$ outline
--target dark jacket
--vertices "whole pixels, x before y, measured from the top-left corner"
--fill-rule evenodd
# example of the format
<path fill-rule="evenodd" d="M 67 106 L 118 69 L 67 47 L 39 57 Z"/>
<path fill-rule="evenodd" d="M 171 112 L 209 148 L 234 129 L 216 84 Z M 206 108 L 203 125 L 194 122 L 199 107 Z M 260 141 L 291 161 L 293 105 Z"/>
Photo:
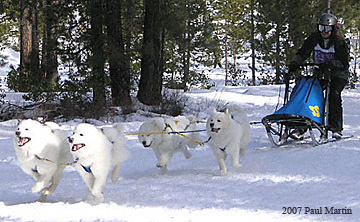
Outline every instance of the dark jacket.
<path fill-rule="evenodd" d="M 295 56 L 292 61 L 297 64 L 303 64 L 305 60 L 309 58 L 312 52 L 313 54 L 313 59 L 316 64 L 322 64 L 320 63 L 330 62 L 334 69 L 330 78 L 334 79 L 339 78 L 348 81 L 349 75 L 349 70 L 348 72 L 349 64 L 349 53 L 347 44 L 344 37 L 338 29 L 335 29 L 332 33 L 328 40 L 324 40 L 321 35 L 318 31 L 311 33 L 309 37 L 305 40 L 301 48 L 297 52 Z M 327 52 L 323 53 L 323 55 L 318 56 L 318 49 L 323 50 L 329 50 L 329 53 Z M 330 54 L 327 58 L 323 58 Z M 327 43 L 324 42 L 327 41 Z"/>

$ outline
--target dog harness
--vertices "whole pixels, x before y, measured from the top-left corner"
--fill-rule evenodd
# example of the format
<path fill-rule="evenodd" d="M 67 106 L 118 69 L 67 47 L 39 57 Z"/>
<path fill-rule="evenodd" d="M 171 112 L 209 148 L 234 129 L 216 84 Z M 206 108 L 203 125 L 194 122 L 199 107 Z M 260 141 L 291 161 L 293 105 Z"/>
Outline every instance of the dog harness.
<path fill-rule="evenodd" d="M 221 148 L 220 146 L 219 148 L 220 150 L 224 152 L 225 152 L 226 148 L 226 147 Z"/>
<path fill-rule="evenodd" d="M 92 172 L 90 166 L 88 167 L 84 167 L 86 166 L 81 165 L 83 168 L 87 173 L 91 173 Z"/>
<path fill-rule="evenodd" d="M 226 145 L 225 147 L 219 147 L 219 149 L 225 153 L 226 149 Z M 213 137 L 209 137 L 207 141 L 203 142 L 205 143 L 208 143 L 212 138 Z"/>
<path fill-rule="evenodd" d="M 33 171 L 31 172 L 38 173 L 39 173 L 36 165 L 35 167 L 31 169 Z"/>

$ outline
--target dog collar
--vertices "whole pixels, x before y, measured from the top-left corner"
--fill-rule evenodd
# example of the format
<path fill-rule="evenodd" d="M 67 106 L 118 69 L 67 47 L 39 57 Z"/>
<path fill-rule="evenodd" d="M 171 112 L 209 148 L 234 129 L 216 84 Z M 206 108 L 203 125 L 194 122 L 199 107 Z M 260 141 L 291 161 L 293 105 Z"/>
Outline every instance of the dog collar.
<path fill-rule="evenodd" d="M 91 173 L 92 172 L 90 166 L 88 167 L 84 167 L 86 166 L 81 165 L 83 168 L 87 173 Z"/>
<path fill-rule="evenodd" d="M 221 148 L 220 146 L 219 149 L 224 152 L 226 151 L 226 147 Z"/>
<path fill-rule="evenodd" d="M 33 171 L 31 172 L 38 173 L 38 170 L 36 165 L 35 167 L 30 170 Z"/>

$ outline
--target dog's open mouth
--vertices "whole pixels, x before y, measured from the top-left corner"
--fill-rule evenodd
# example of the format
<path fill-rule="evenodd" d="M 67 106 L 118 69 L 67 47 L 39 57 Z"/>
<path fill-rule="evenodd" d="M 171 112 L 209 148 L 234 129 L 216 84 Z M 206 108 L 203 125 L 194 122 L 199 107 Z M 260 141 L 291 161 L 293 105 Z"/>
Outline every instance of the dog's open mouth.
<path fill-rule="evenodd" d="M 151 146 L 152 142 L 148 144 L 144 141 L 142 143 L 145 148 L 147 148 Z"/>
<path fill-rule="evenodd" d="M 217 132 L 219 132 L 221 128 L 211 128 L 211 132 L 219 133 Z"/>
<path fill-rule="evenodd" d="M 86 146 L 84 145 L 86 144 L 81 143 L 79 144 L 74 144 L 71 149 L 73 152 L 74 152 Z"/>
<path fill-rule="evenodd" d="M 18 146 L 21 147 L 25 145 L 26 144 L 31 141 L 31 138 L 27 137 L 19 137 Z"/>

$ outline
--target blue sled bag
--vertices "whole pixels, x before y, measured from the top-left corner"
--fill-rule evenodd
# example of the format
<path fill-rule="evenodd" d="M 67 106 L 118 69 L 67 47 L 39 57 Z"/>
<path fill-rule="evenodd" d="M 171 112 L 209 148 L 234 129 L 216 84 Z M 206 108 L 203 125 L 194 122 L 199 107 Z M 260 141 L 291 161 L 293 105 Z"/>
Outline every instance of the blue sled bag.
<path fill-rule="evenodd" d="M 312 77 L 308 78 L 304 77 L 299 81 L 298 81 L 291 94 L 288 102 L 282 107 L 274 113 L 274 115 L 279 114 L 285 114 L 301 116 L 306 117 L 319 124 L 323 124 L 324 118 L 323 119 L 324 111 L 324 97 L 322 88 L 320 83 L 318 79 Z"/>

